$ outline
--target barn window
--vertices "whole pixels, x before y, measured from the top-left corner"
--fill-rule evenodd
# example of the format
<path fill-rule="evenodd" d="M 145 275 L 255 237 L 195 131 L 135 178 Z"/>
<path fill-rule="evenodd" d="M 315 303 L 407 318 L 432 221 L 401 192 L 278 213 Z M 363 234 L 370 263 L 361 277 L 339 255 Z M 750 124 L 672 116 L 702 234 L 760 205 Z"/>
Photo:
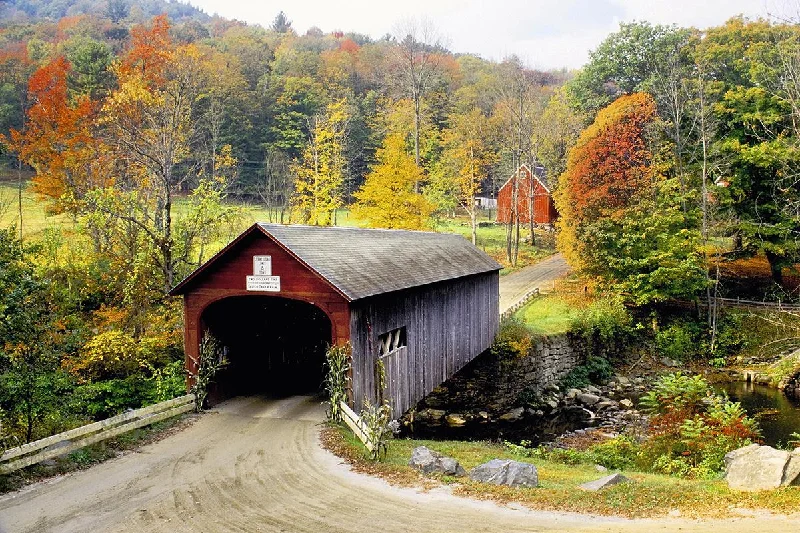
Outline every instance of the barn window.
<path fill-rule="evenodd" d="M 379 348 L 379 356 L 383 357 L 390 354 L 398 349 L 406 346 L 406 327 L 405 326 L 393 330 L 379 336 L 378 340 Z"/>

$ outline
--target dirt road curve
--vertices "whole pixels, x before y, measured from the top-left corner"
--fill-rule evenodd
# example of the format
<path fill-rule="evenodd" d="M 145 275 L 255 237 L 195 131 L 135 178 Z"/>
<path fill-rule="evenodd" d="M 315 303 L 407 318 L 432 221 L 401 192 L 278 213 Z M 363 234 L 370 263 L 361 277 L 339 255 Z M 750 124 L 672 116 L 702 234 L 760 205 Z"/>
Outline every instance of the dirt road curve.
<path fill-rule="evenodd" d="M 557 254 L 536 264 L 529 266 L 511 274 L 501 277 L 500 282 L 500 312 L 502 313 L 520 301 L 530 291 L 538 287 L 541 292 L 547 292 L 553 287 L 553 281 L 566 275 L 569 271 L 569 266 L 561 254 Z"/>
<path fill-rule="evenodd" d="M 676 521 L 633 521 L 528 511 L 455 497 L 444 491 L 428 493 L 390 487 L 384 482 L 354 473 L 318 445 L 318 430 L 323 414 L 319 401 L 305 396 L 274 401 L 254 397 L 229 400 L 187 429 L 140 450 L 89 469 L 0 497 L 0 529 L 3 533 L 200 532 L 355 532 L 480 532 L 587 531 L 624 532 L 696 531 L 720 533 L 748 531 L 797 532 L 797 523 L 786 519 L 744 519 L 725 523 Z"/>

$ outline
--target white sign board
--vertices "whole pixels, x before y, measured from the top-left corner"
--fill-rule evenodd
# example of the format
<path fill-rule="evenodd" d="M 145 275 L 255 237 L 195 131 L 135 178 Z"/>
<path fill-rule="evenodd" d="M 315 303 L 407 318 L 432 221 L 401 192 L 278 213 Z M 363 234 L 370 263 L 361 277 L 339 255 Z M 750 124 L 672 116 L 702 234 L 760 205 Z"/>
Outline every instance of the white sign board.
<path fill-rule="evenodd" d="M 278 276 L 256 275 L 246 277 L 246 290 L 250 291 L 273 292 L 280 292 L 280 277 Z"/>
<path fill-rule="evenodd" d="M 257 255 L 253 257 L 253 274 L 257 276 L 272 276 L 271 256 L 267 255 Z"/>

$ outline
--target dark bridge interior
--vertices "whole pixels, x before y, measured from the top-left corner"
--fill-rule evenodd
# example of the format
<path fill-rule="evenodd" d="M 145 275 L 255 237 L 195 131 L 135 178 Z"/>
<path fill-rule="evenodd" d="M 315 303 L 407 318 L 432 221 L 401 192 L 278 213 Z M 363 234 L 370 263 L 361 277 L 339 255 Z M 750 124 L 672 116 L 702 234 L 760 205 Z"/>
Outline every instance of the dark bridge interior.
<path fill-rule="evenodd" d="M 214 403 L 233 396 L 263 394 L 274 396 L 315 393 L 321 389 L 326 346 L 331 342 L 331 324 L 328 318 L 319 308 L 305 302 L 277 297 L 261 296 L 229 297 L 212 304 L 202 314 L 204 324 L 225 346 L 229 365 L 217 374 L 209 399 Z"/>

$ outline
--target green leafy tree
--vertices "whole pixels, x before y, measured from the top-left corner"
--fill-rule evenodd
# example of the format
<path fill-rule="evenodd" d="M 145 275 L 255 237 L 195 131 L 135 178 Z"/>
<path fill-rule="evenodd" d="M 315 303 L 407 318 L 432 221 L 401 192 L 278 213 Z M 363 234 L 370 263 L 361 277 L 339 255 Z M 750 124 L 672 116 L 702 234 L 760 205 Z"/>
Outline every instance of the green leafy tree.
<path fill-rule="evenodd" d="M 800 203 L 800 189 L 796 178 L 800 162 L 793 92 L 791 62 L 786 61 L 797 49 L 798 31 L 796 27 L 773 25 L 766 21 L 749 21 L 735 17 L 722 26 L 708 30 L 695 51 L 695 59 L 710 79 L 716 80 L 718 97 L 713 103 L 714 117 L 718 123 L 711 148 L 719 153 L 724 160 L 725 179 L 729 186 L 723 197 L 731 211 L 729 217 L 735 221 L 736 234 L 742 250 L 752 253 L 764 253 L 769 262 L 774 282 L 783 284 L 782 269 L 796 263 L 800 253 L 797 236 L 800 232 L 800 219 L 797 215 L 797 207 Z"/>
<path fill-rule="evenodd" d="M 685 40 L 685 31 L 674 26 L 652 25 L 647 22 L 621 23 L 619 31 L 611 34 L 591 53 L 589 62 L 568 85 L 569 94 L 581 109 L 591 116 L 620 96 L 648 89 L 647 85 L 665 66 L 665 61 L 674 51 L 677 44 Z"/>
<path fill-rule="evenodd" d="M 15 237 L 13 228 L 0 230 L 0 407 L 5 411 L 11 431 L 16 430 L 27 443 L 39 435 L 39 427 L 58 404 L 59 382 L 58 359 L 53 342 L 54 317 L 48 297 L 49 287 L 47 283 L 36 276 L 33 265 L 26 256 L 22 243 Z"/>

